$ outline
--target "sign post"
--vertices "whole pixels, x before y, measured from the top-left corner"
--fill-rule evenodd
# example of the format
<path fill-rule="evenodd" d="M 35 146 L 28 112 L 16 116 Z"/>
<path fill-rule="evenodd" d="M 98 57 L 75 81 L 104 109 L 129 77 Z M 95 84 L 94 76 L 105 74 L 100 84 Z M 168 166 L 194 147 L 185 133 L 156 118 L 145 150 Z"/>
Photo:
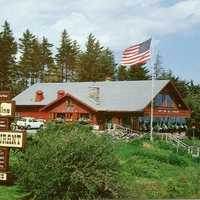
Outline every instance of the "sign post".
<path fill-rule="evenodd" d="M 15 132 L 11 131 L 11 123 L 15 116 L 15 102 L 11 100 L 11 93 L 8 91 L 0 91 L 0 184 L 8 184 L 12 182 L 11 172 L 9 170 L 9 154 L 10 148 L 25 148 L 26 137 L 26 133 L 24 132 Z"/>

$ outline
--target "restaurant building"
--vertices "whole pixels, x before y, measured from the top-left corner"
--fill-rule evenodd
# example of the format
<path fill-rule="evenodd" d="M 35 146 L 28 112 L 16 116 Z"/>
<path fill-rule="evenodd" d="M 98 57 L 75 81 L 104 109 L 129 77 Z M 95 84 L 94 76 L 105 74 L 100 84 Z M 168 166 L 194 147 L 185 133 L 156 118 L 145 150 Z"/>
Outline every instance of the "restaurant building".
<path fill-rule="evenodd" d="M 58 119 L 62 119 L 66 122 L 83 122 L 95 125 L 100 129 L 104 129 L 113 125 L 111 124 L 119 124 L 137 130 L 144 126 L 148 127 L 150 124 L 151 106 L 152 92 L 151 93 L 152 82 L 148 80 L 146 81 L 113 81 L 91 82 L 78 82 L 56 83 L 37 83 L 27 89 L 15 97 L 16 105 L 16 110 L 19 117 L 33 117 L 39 119 L 44 119 L 49 121 Z M 169 80 L 155 80 L 154 85 L 154 92 L 153 96 L 154 100 L 154 125 L 160 124 L 160 125 L 172 123 L 181 126 L 185 124 L 188 117 L 190 119 L 191 111 L 184 102 L 174 85 Z"/>

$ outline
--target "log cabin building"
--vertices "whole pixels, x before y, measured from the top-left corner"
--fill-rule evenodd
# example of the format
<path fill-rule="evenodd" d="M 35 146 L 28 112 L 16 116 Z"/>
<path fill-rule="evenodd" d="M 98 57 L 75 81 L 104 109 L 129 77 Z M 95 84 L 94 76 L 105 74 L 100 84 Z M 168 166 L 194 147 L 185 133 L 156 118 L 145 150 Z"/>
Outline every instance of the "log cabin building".
<path fill-rule="evenodd" d="M 104 129 L 112 126 L 112 124 L 119 124 L 130 128 L 136 130 L 140 129 L 145 126 L 147 127 L 150 125 L 151 105 L 151 98 L 152 100 L 151 90 L 152 82 L 148 80 L 146 81 L 113 81 L 91 82 L 78 82 L 56 83 L 37 83 L 27 89 L 15 97 L 16 105 L 16 110 L 19 117 L 32 117 L 49 121 L 61 118 L 66 122 L 85 122 L 94 125 L 100 129 Z M 184 125 L 188 117 L 190 119 L 191 111 L 184 102 L 179 93 L 171 82 L 167 80 L 155 80 L 154 87 L 154 125 L 159 124 L 173 124 Z"/>

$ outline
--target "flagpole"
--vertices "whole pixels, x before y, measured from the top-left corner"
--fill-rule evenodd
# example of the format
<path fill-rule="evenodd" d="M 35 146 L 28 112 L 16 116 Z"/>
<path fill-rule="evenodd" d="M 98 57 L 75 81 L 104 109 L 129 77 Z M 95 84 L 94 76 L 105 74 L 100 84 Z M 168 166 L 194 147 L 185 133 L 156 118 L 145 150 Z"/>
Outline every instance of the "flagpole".
<path fill-rule="evenodd" d="M 152 77 L 150 78 L 152 78 L 151 85 L 151 110 L 150 125 L 150 141 L 153 142 L 153 123 L 154 107 L 154 67 L 152 63 L 152 59 L 151 57 L 150 64 L 150 65 L 152 69 L 151 68 L 152 73 Z"/>
<path fill-rule="evenodd" d="M 123 52 L 121 63 L 121 64 L 126 65 L 132 66 L 138 64 L 146 64 L 150 59 L 150 65 L 152 69 L 152 77 L 151 96 L 151 111 L 150 134 L 150 140 L 153 141 L 153 108 L 154 86 L 154 68 L 152 64 L 151 63 L 151 50 L 150 52 L 151 46 L 151 42 L 152 38 L 149 39 L 141 43 L 136 44 L 131 46 L 131 47 L 126 48 Z"/>

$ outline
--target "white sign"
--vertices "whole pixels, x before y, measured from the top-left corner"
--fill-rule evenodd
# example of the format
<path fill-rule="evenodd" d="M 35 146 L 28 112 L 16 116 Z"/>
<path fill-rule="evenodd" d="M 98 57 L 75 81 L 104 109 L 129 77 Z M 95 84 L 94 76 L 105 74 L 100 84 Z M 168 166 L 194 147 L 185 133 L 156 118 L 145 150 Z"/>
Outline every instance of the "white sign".
<path fill-rule="evenodd" d="M 23 136 L 25 136 L 23 132 L 0 132 L 0 147 L 9 147 L 22 148 L 24 147 L 24 143 L 25 137 Z"/>
<path fill-rule="evenodd" d="M 12 114 L 12 103 L 0 103 L 0 116 L 11 116 Z"/>
<path fill-rule="evenodd" d="M 7 179 L 7 173 L 0 172 L 0 181 L 6 181 Z"/>

